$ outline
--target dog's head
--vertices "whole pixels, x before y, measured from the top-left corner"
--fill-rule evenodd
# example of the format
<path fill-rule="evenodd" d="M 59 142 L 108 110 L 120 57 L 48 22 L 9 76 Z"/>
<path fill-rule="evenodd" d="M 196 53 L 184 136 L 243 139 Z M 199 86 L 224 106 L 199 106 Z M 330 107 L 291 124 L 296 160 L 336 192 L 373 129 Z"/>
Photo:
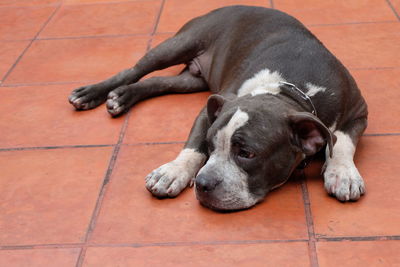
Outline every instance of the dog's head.
<path fill-rule="evenodd" d="M 207 134 L 207 140 L 209 152 L 209 159 L 196 177 L 196 194 L 199 201 L 207 207 L 218 210 L 233 210 L 244 209 L 252 206 L 263 199 L 269 191 L 280 186 L 287 181 L 295 167 L 307 156 L 313 155 L 328 143 L 331 152 L 335 137 L 321 121 L 310 113 L 293 111 L 289 105 L 279 99 L 267 95 L 254 97 L 249 95 L 230 101 L 218 95 L 211 95 L 207 104 L 208 117 L 211 125 Z M 268 101 L 262 99 L 269 96 Z"/>

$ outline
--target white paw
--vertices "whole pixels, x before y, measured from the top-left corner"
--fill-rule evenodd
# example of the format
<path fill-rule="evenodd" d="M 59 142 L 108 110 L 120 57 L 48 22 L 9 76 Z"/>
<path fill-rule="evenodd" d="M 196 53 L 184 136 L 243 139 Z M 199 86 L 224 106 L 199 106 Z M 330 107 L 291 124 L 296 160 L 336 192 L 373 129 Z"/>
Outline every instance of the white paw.
<path fill-rule="evenodd" d="M 182 190 L 188 186 L 190 181 L 194 178 L 195 175 L 184 169 L 182 165 L 174 161 L 168 163 L 163 165 L 157 169 L 156 169 L 146 177 L 146 188 L 154 195 L 158 197 L 174 197 L 178 195 Z"/>
<path fill-rule="evenodd" d="M 327 192 L 332 195 L 336 196 L 337 199 L 341 201 L 353 201 L 359 199 L 361 195 L 365 194 L 365 187 L 364 182 L 359 172 L 355 166 L 353 162 L 331 162 L 327 164 L 326 169 L 324 173 L 324 185 Z"/>
<path fill-rule="evenodd" d="M 174 197 L 176 196 L 191 183 L 192 184 L 198 171 L 204 163 L 206 156 L 192 149 L 184 149 L 175 160 L 163 165 L 149 174 L 146 178 L 146 188 L 154 195 L 158 197 Z"/>

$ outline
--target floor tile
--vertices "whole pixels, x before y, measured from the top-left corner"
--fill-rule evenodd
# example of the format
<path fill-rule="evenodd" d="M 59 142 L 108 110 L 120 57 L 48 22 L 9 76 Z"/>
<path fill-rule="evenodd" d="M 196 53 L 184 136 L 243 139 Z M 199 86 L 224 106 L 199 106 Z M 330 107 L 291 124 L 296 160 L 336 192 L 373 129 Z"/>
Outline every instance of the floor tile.
<path fill-rule="evenodd" d="M 366 22 L 387 21 L 389 20 L 396 21 L 396 17 L 385 0 L 348 1 L 344 0 L 327 0 L 323 1 L 317 0 L 308 0 L 302 1 L 300 6 L 298 1 L 294 0 L 274 0 L 274 7 L 282 11 L 286 12 L 295 17 L 303 23 L 307 25 L 314 24 L 332 24 L 349 23 Z"/>
<path fill-rule="evenodd" d="M 40 7 L 22 8 L 0 8 L 0 25 L 2 25 L 0 28 L 0 40 L 11 40 L 32 39 L 37 34 L 44 24 L 49 18 L 56 8 L 55 6 L 38 6 Z"/>
<path fill-rule="evenodd" d="M 367 134 L 392 133 L 400 133 L 400 118 L 397 116 L 393 116 L 393 114 L 400 114 L 400 107 L 397 100 L 400 99 L 400 80 L 397 78 L 400 77 L 400 69 L 389 69 L 387 70 L 354 70 L 352 72 L 367 102 L 369 111 L 369 120 L 368 127 L 366 131 Z"/>
<path fill-rule="evenodd" d="M 0 172 L 2 176 L 0 183 L 0 220 L 2 229 L 8 229 L 0 232 L 0 245 L 26 245 L 43 244 L 78 243 L 83 241 L 105 174 L 111 154 L 112 148 L 88 148 L 80 149 L 37 150 L 15 151 L 0 151 Z"/>
<path fill-rule="evenodd" d="M 321 242 L 317 244 L 319 266 L 323 267 L 336 266 L 350 267 L 379 266 L 400 266 L 400 256 L 398 252 L 400 251 L 400 241 L 365 241 L 363 242 Z"/>
<path fill-rule="evenodd" d="M 333 54 L 339 58 L 346 67 L 351 68 L 371 68 L 396 67 L 400 67 L 400 57 L 392 56 L 397 54 L 398 48 L 398 44 L 400 41 L 400 23 L 377 23 L 373 24 L 361 24 L 315 27 L 310 27 L 311 31 L 330 49 Z"/>
<path fill-rule="evenodd" d="M 178 198 L 161 200 L 153 197 L 144 187 L 144 177 L 154 169 L 174 158 L 179 152 L 181 145 L 151 145 L 149 146 L 123 146 L 116 164 L 108 190 L 105 197 L 100 215 L 90 242 L 95 243 L 148 243 L 181 242 L 216 241 L 239 240 L 304 239 L 308 237 L 306 228 L 304 211 L 301 190 L 298 183 L 292 182 L 269 194 L 264 202 L 249 210 L 231 213 L 218 213 L 201 206 L 196 199 L 193 189 L 186 189 Z"/>
<path fill-rule="evenodd" d="M 23 51 L 27 46 L 29 43 L 29 41 L 8 41 L 4 42 L 0 42 L 0 59 L 1 57 L 0 66 L 0 81 L 16 61 Z"/>
<path fill-rule="evenodd" d="M 189 94 L 181 95 L 170 95 L 158 97 L 141 102 L 132 108 L 125 136 L 124 143 L 137 143 L 160 142 L 186 141 L 193 123 L 200 111 L 206 103 L 209 93 L 205 92 L 202 93 Z"/>
<path fill-rule="evenodd" d="M 400 206 L 400 196 L 398 193 L 400 189 L 400 185 L 398 177 L 400 170 L 400 164 L 398 160 L 400 151 L 400 136 L 380 136 L 378 137 L 363 137 L 358 147 L 355 159 L 356 164 L 366 184 L 367 193 L 358 202 L 341 203 L 334 198 L 328 196 L 323 187 L 323 179 L 319 174 L 321 165 L 307 169 L 308 185 L 310 193 L 311 207 L 314 220 L 315 233 L 319 237 L 364 236 L 375 236 L 400 235 L 400 214 L 398 210 Z"/>
<path fill-rule="evenodd" d="M 244 1 L 238 0 L 207 0 L 209 1 L 199 0 L 184 1 L 178 0 L 166 0 L 162 13 L 157 31 L 158 32 L 175 32 L 181 28 L 184 24 L 193 18 L 204 14 L 215 9 L 226 6 L 243 4 L 248 5 L 265 6 L 266 8 L 270 1 L 258 0 L 248 0 Z"/>
<path fill-rule="evenodd" d="M 124 117 L 114 119 L 108 114 L 104 105 L 93 110 L 77 112 L 69 103 L 67 98 L 72 90 L 80 85 L 78 84 L 68 84 L 66 85 L 32 86 L 14 87 L 6 87 L 0 88 L 2 95 L 2 105 L 0 105 L 0 112 L 2 115 L 0 122 L 0 148 L 21 147 L 57 146 L 74 145 L 84 145 L 117 144 Z"/>
<path fill-rule="evenodd" d="M 2 266 L 23 267 L 41 267 L 45 266 L 70 267 L 75 266 L 77 259 L 79 255 L 79 249 L 37 249 L 33 250 L 31 249 L 27 250 L 0 250 L 0 261 L 2 264 Z"/>
<path fill-rule="evenodd" d="M 205 245 L 166 247 L 118 248 L 89 248 L 83 266 L 165 266 L 259 266 L 309 266 L 306 243 L 281 243 L 234 245 Z"/>
<path fill-rule="evenodd" d="M 117 38 L 98 38 L 76 39 L 54 40 L 45 40 L 35 41 L 6 81 L 8 83 L 28 83 L 51 82 L 82 81 L 92 81 L 105 79 L 124 69 L 131 67 L 145 52 L 147 44 L 147 38 L 143 37 L 119 37 Z"/>
<path fill-rule="evenodd" d="M 2 0 L 0 3 L 0 7 L 20 7 L 33 6 L 57 4 L 62 0 Z"/>
<path fill-rule="evenodd" d="M 133 34 L 149 34 L 153 30 L 155 21 L 159 11 L 161 3 L 159 0 L 154 1 L 137 1 L 121 3 L 109 3 L 90 5 L 64 5 L 52 19 L 40 35 L 39 38 L 60 37 L 83 36 L 110 35 Z"/>

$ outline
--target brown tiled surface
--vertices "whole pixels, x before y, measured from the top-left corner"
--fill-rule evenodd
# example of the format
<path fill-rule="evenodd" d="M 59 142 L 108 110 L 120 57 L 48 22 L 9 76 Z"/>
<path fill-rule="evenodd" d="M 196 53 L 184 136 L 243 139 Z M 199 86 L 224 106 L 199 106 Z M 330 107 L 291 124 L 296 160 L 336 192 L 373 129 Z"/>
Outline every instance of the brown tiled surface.
<path fill-rule="evenodd" d="M 388 4 L 385 0 L 350 1 L 344 0 L 302 0 L 301 3 L 296 0 L 279 0 L 275 2 L 275 8 L 285 11 L 294 16 L 305 24 L 317 25 L 322 24 L 332 24 L 353 23 L 370 22 L 393 21 L 397 20 L 395 15 Z"/>
<path fill-rule="evenodd" d="M 35 37 L 35 36 L 56 9 L 56 6 L 34 6 L 27 8 L 28 7 L 20 8 L 0 8 L 0 25 L 2 25 L 0 28 L 0 40 L 10 40 L 31 39 Z"/>
<path fill-rule="evenodd" d="M 251 240 L 287 240 L 300 240 L 308 237 L 301 191 L 299 185 L 293 182 L 288 184 L 280 190 L 273 192 L 266 201 L 255 208 L 240 213 L 218 214 L 199 205 L 191 188 L 186 190 L 179 198 L 160 201 L 152 197 L 150 193 L 144 188 L 144 177 L 156 167 L 173 159 L 183 145 L 168 145 L 136 146 L 126 146 L 122 147 L 114 169 L 112 180 L 104 200 L 103 208 L 99 215 L 97 226 L 90 241 L 97 243 L 128 243 L 133 241 L 141 243 L 174 242 L 185 242 Z M 137 183 L 138 186 L 129 186 Z M 175 210 L 171 214 L 171 209 Z"/>
<path fill-rule="evenodd" d="M 142 37 L 119 36 L 115 38 L 89 38 L 71 39 L 39 40 L 34 42 L 18 63 L 9 76 L 5 83 L 19 84 L 68 82 L 75 81 L 91 81 L 105 79 L 119 71 L 129 67 L 143 55 L 145 51 L 148 38 Z"/>
<path fill-rule="evenodd" d="M 36 267 L 51 266 L 64 267 L 73 266 L 76 262 L 79 255 L 79 249 L 75 248 L 71 249 L 37 249 L 9 250 L 1 250 L 0 253 L 1 262 L 2 266 Z"/>
<path fill-rule="evenodd" d="M 84 266 L 102 266 L 106 267 L 119 266 L 163 266 L 167 267 L 180 266 L 224 266 L 228 267 L 233 266 L 300 266 L 309 266 L 309 262 L 307 254 L 307 246 L 303 243 L 298 242 L 284 244 L 280 243 L 268 244 L 246 244 L 224 245 L 219 246 L 207 245 L 161 247 L 131 248 L 114 248 L 110 249 L 104 248 L 89 248 L 87 254 Z"/>
<path fill-rule="evenodd" d="M 268 1 L 260 0 L 248 0 L 244 1 L 240 0 L 222 0 L 214 1 L 192 0 L 188 1 L 174 0 L 165 0 L 165 4 L 162 12 L 157 30 L 159 32 L 176 32 L 181 27 L 188 21 L 194 17 L 202 15 L 214 9 L 230 5 L 238 5 L 243 4 L 270 7 Z"/>
<path fill-rule="evenodd" d="M 115 144 L 118 142 L 119 134 L 124 118 L 113 119 L 107 115 L 106 109 L 104 105 L 98 108 L 85 112 L 76 112 L 74 108 L 68 103 L 67 98 L 71 90 L 82 84 L 74 84 L 13 87 L 7 87 L 1 88 L 3 104 L 0 107 L 0 113 L 3 114 L 0 123 L 0 147 L 4 148 L 21 147 L 32 147 L 78 145 L 94 145 Z M 30 98 L 30 102 L 25 100 Z"/>
<path fill-rule="evenodd" d="M 156 18 L 161 4 L 161 0 L 153 1 L 137 1 L 121 3 L 105 3 L 93 5 L 64 5 L 49 23 L 40 35 L 40 38 L 80 36 L 133 34 L 149 34 L 153 29 Z"/>
<path fill-rule="evenodd" d="M 398 54 L 400 39 L 400 0 L 337 1 L 306 0 L 299 5 L 295 0 L 79 0 L 2 0 L 0 6 L 0 174 L 0 266 L 298 266 L 400 266 L 400 215 L 399 181 L 400 131 L 399 109 L 400 63 Z M 200 206 L 191 187 L 177 198 L 161 200 L 152 197 L 144 186 L 144 177 L 156 167 L 174 158 L 183 145 L 194 119 L 210 94 L 206 92 L 187 95 L 170 95 L 147 100 L 136 105 L 128 115 L 113 120 L 107 113 L 104 106 L 85 112 L 75 112 L 66 99 L 71 90 L 84 84 L 101 80 L 134 64 L 146 51 L 172 35 L 187 20 L 215 8 L 233 4 L 260 5 L 280 9 L 294 15 L 309 27 L 351 71 L 369 105 L 369 126 L 356 154 L 356 163 L 367 184 L 367 193 L 360 201 L 343 204 L 328 196 L 324 190 L 320 171 L 322 163 L 317 161 L 306 169 L 307 180 L 297 179 L 270 194 L 264 202 L 249 210 L 233 213 L 217 213 Z M 176 75 L 183 67 L 178 66 L 148 75 Z"/>
<path fill-rule="evenodd" d="M 6 74 L 12 66 L 24 49 L 28 46 L 29 42 L 30 41 L 9 41 L 7 42 L 1 42 L 0 51 L 0 59 L 1 57 L 0 66 L 0 81 Z"/>
<path fill-rule="evenodd" d="M 398 175 L 400 171 L 400 165 L 398 162 L 398 154 L 400 150 L 400 136 L 364 136 L 360 142 L 355 160 L 359 170 L 365 180 L 367 187 L 367 192 L 361 201 L 338 205 L 337 201 L 333 198 L 328 196 L 324 191 L 322 178 L 319 173 L 319 168 L 316 166 L 307 170 L 308 186 L 314 220 L 315 234 L 319 237 L 360 236 L 388 236 L 399 235 L 400 215 L 398 211 L 400 204 L 400 197 L 398 193 L 400 186 Z"/>
<path fill-rule="evenodd" d="M 400 57 L 396 56 L 398 49 L 398 43 L 400 43 L 400 26 L 399 22 L 385 22 L 381 23 L 338 25 L 332 25 L 317 27 L 309 27 L 313 32 L 342 62 L 346 66 L 351 69 L 368 68 L 396 68 L 400 66 Z"/>
<path fill-rule="evenodd" d="M 1 164 L 0 197 L 1 204 L 0 211 L 0 219 L 2 231 L 0 233 L 0 245 L 8 245 L 56 244 L 63 243 L 78 243 L 83 241 L 91 218 L 92 212 L 97 200 L 97 193 L 102 184 L 102 179 L 107 169 L 107 165 L 112 149 L 108 148 L 75 148 L 48 150 L 2 151 L 0 155 Z"/>
<path fill-rule="evenodd" d="M 150 99 L 138 104 L 132 111 L 129 119 L 124 141 L 124 143 L 139 143 L 162 142 L 185 141 L 196 117 L 206 103 L 207 98 L 210 94 L 206 92 L 187 95 L 169 95 L 156 98 Z M 174 123 L 178 120 L 178 126 Z"/>
<path fill-rule="evenodd" d="M 331 266 L 341 266 L 345 267 L 349 266 L 353 267 L 372 266 L 400 266 L 400 254 L 397 252 L 400 251 L 400 241 L 369 241 L 359 242 L 353 241 L 351 242 L 322 242 L 318 243 L 317 248 L 319 259 L 320 267 Z"/>

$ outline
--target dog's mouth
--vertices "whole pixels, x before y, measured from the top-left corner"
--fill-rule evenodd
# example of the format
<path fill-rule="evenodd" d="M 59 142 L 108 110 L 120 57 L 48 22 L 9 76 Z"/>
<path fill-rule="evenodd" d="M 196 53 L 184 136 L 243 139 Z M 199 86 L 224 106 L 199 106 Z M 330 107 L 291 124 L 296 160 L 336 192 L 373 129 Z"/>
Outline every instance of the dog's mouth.
<path fill-rule="evenodd" d="M 240 197 L 236 196 L 232 194 L 217 194 L 214 192 L 205 192 L 196 190 L 196 197 L 201 204 L 202 205 L 212 210 L 224 213 L 234 212 L 248 209 L 252 207 L 256 204 L 262 200 L 260 199 L 256 199 L 253 197 L 244 199 Z"/>

